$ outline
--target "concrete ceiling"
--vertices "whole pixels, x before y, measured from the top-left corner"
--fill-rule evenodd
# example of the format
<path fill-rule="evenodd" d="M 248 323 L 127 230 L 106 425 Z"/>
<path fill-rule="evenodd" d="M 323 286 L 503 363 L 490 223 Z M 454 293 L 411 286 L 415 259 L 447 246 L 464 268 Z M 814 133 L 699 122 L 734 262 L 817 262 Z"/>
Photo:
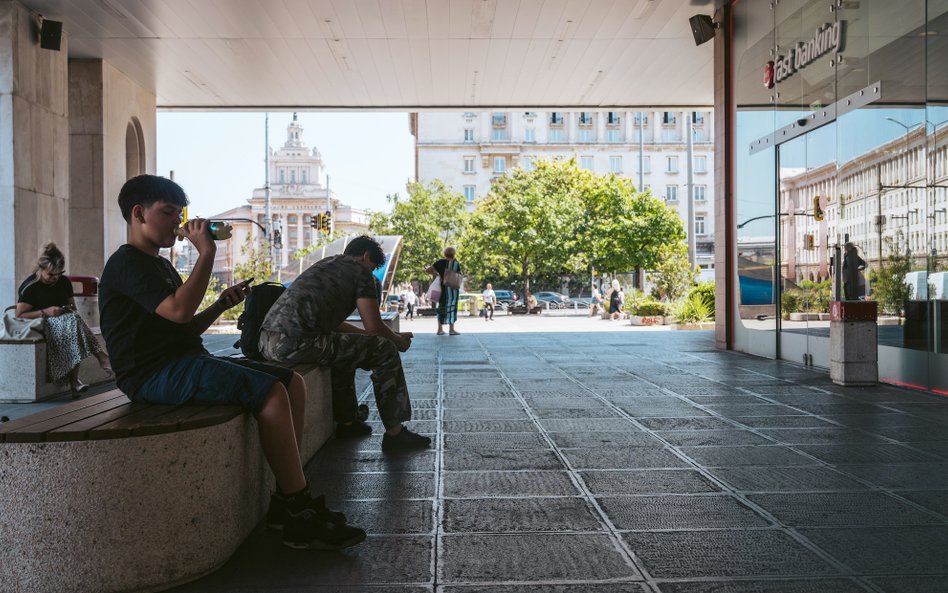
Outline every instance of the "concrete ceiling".
<path fill-rule="evenodd" d="M 71 58 L 102 58 L 156 94 L 160 108 L 343 108 L 404 109 L 524 106 L 701 106 L 713 104 L 712 42 L 695 47 L 687 18 L 712 11 L 710 0 L 19 0 L 47 18 L 63 21 Z"/>

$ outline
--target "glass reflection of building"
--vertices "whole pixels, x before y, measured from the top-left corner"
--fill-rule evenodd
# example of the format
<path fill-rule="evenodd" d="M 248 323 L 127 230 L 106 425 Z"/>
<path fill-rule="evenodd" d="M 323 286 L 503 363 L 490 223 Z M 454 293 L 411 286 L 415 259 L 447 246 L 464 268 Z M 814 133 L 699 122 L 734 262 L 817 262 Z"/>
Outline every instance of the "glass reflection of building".
<path fill-rule="evenodd" d="M 864 0 L 842 3 L 810 0 L 782 0 L 778 2 L 730 2 L 724 12 L 729 16 L 730 76 L 733 107 L 733 253 L 737 273 L 732 287 L 731 344 L 735 349 L 827 368 L 829 364 L 828 296 L 834 271 L 830 263 L 836 247 L 852 242 L 866 264 L 866 298 L 880 302 L 879 353 L 881 379 L 948 392 L 948 72 L 942 61 L 948 53 L 948 0 Z M 828 32 L 839 30 L 838 45 Z"/>

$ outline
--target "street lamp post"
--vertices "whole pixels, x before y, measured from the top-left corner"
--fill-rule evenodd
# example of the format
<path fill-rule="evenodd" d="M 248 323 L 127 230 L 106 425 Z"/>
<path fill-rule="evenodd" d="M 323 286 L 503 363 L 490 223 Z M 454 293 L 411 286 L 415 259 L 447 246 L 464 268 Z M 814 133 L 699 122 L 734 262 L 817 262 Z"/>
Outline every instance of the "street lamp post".
<path fill-rule="evenodd" d="M 265 200 L 265 216 L 266 230 L 267 256 L 271 266 L 271 271 L 274 266 L 274 254 L 273 227 L 271 209 L 270 167 L 269 130 L 269 113 L 265 113 L 265 182 L 264 186 Z"/>

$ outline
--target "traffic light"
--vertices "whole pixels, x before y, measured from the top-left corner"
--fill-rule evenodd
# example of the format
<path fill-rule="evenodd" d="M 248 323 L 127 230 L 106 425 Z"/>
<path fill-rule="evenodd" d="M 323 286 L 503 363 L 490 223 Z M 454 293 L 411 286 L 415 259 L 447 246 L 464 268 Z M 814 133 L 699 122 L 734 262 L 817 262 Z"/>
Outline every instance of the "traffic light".
<path fill-rule="evenodd" d="M 321 214 L 317 214 L 310 217 L 310 225 L 312 229 L 316 230 L 320 230 L 321 226 Z"/>
<path fill-rule="evenodd" d="M 327 234 L 332 234 L 332 228 L 333 224 L 331 211 L 326 211 L 323 215 L 323 230 L 325 230 Z"/>
<path fill-rule="evenodd" d="M 814 234 L 810 233 L 804 235 L 804 250 L 815 250 L 815 239 Z"/>
<path fill-rule="evenodd" d="M 819 196 L 814 196 L 813 201 L 813 215 L 815 221 L 820 221 L 824 220 L 824 212 L 821 206 Z"/>

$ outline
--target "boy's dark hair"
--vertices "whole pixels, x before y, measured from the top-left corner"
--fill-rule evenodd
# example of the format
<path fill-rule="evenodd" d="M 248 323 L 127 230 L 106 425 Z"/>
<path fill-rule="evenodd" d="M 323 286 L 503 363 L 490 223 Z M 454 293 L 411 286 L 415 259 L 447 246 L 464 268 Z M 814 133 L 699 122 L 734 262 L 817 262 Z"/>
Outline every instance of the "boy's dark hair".
<path fill-rule="evenodd" d="M 134 206 L 140 205 L 146 208 L 159 201 L 170 203 L 184 208 L 189 204 L 189 200 L 181 187 L 173 181 L 159 176 L 144 174 L 129 179 L 123 186 L 118 197 L 118 201 L 123 217 L 127 223 L 131 223 L 131 212 Z"/>
<path fill-rule="evenodd" d="M 370 236 L 362 235 L 349 242 L 344 251 L 345 255 L 360 257 L 367 252 L 369 253 L 369 258 L 378 268 L 384 265 L 385 261 L 385 255 L 380 243 Z"/>

